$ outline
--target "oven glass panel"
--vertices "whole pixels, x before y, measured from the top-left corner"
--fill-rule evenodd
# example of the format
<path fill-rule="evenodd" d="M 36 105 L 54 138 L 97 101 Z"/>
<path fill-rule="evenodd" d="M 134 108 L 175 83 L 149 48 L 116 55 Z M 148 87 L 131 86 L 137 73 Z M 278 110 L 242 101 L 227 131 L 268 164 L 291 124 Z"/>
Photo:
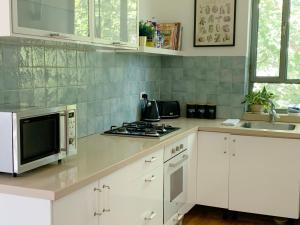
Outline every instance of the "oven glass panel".
<path fill-rule="evenodd" d="M 59 128 L 60 130 L 59 124 L 60 114 L 53 114 L 51 115 L 43 116 L 26 119 L 20 119 L 20 142 L 21 160 L 21 164 L 25 164 L 34 161 L 51 155 L 56 154 L 60 151 L 60 139 Z"/>
<path fill-rule="evenodd" d="M 171 202 L 179 196 L 183 191 L 183 167 L 181 167 L 173 173 L 171 174 L 170 179 L 170 202 Z"/>

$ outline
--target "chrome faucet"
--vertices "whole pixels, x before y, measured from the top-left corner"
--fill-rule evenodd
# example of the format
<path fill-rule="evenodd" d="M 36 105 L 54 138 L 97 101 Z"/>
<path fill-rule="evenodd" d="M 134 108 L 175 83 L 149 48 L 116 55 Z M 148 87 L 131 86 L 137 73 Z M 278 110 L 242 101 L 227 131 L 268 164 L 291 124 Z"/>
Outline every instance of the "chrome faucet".
<path fill-rule="evenodd" d="M 275 109 L 275 104 L 273 103 L 274 102 L 270 100 L 270 106 L 269 113 L 270 121 L 271 123 L 275 123 L 277 118 L 278 120 L 280 117 L 277 113 Z"/>

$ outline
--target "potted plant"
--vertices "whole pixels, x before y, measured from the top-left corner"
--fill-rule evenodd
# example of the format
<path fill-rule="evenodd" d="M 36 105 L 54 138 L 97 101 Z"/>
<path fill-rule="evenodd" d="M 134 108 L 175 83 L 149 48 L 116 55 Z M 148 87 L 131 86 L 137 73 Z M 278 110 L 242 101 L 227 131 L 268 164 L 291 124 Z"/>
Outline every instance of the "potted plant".
<path fill-rule="evenodd" d="M 261 113 L 265 111 L 265 110 L 269 110 L 272 104 L 273 104 L 272 101 L 274 99 L 275 95 L 271 92 L 268 91 L 264 85 L 263 89 L 257 92 L 252 92 L 246 95 L 242 103 L 243 104 L 248 104 L 248 105 L 250 108 L 251 112 L 256 113 Z"/>
<path fill-rule="evenodd" d="M 153 47 L 153 39 L 155 31 L 155 27 L 154 26 L 150 21 L 144 22 L 145 21 L 140 21 L 139 24 L 139 33 L 140 39 L 139 37 L 140 45 L 141 46 L 145 46 L 147 43 L 147 46 L 152 47 Z"/>

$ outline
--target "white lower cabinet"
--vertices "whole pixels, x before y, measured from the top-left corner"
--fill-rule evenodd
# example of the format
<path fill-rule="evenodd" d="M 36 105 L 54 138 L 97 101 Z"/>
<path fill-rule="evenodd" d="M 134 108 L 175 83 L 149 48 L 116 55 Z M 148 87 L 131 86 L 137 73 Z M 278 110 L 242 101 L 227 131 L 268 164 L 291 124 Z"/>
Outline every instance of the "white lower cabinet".
<path fill-rule="evenodd" d="M 299 218 L 300 167 L 299 158 L 300 160 L 299 140 L 278 138 L 231 135 L 221 133 L 209 132 L 199 132 L 198 141 L 198 164 L 197 187 L 197 203 L 203 205 L 213 206 L 225 208 L 236 211 L 240 211 L 295 219 Z"/>
<path fill-rule="evenodd" d="M 197 181 L 197 203 L 203 205 L 222 208 L 228 208 L 228 187 L 229 165 L 229 155 L 228 142 L 229 134 L 221 133 L 203 132 L 199 132 L 198 141 L 198 158 Z"/>
<path fill-rule="evenodd" d="M 163 225 L 163 149 L 156 152 L 105 177 L 100 180 L 89 185 L 53 203 L 53 225 L 144 225 Z"/>
<path fill-rule="evenodd" d="M 231 152 L 230 165 L 229 188 L 229 209 L 232 210 L 290 218 L 299 218 L 299 201 L 300 161 L 300 140 L 291 139 L 255 137 L 243 136 L 231 136 Z"/>

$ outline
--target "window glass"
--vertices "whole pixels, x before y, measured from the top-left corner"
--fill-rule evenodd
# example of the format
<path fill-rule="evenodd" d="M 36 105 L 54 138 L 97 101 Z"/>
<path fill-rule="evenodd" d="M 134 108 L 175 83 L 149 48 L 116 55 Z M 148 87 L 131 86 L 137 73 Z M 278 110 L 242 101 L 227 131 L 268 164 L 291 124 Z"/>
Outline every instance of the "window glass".
<path fill-rule="evenodd" d="M 258 32 L 257 55 L 257 66 L 256 77 L 279 77 L 280 58 L 281 38 L 282 12 L 283 0 L 261 0 L 259 4 L 259 11 Z"/>
<path fill-rule="evenodd" d="M 261 90 L 265 85 L 267 89 L 267 90 L 273 92 L 276 96 L 275 100 L 274 101 L 276 108 L 286 108 L 289 106 L 299 105 L 300 103 L 300 84 L 293 84 L 277 83 L 273 84 L 269 83 L 254 83 L 253 90 L 253 91 L 257 91 Z"/>
<path fill-rule="evenodd" d="M 300 0 L 292 0 L 291 3 L 291 10 L 289 24 L 290 28 L 289 33 L 289 38 L 288 59 L 288 71 L 287 75 L 288 79 L 300 79 L 300 22 L 299 24 L 300 18 Z"/>

